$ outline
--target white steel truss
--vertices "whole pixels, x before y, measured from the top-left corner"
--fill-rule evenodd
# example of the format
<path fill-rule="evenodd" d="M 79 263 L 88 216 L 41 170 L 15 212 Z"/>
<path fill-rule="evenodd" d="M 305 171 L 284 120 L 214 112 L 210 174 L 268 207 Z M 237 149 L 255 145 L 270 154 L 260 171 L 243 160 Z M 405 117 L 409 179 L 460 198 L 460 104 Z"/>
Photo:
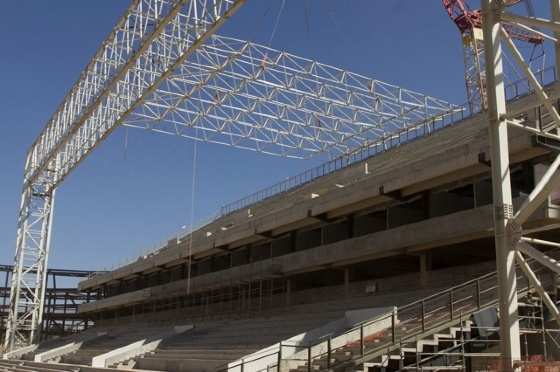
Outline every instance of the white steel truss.
<path fill-rule="evenodd" d="M 5 341 L 5 350 L 32 343 L 37 337 L 41 322 L 55 189 L 84 158 L 120 124 L 284 156 L 303 157 L 322 151 L 347 152 L 370 141 L 424 121 L 461 109 L 441 100 L 253 43 L 212 35 L 246 0 L 134 0 L 31 147 L 27 155 L 20 212 L 10 306 Z"/>
<path fill-rule="evenodd" d="M 143 104 L 125 119 L 125 125 L 145 129 L 287 157 L 304 158 L 320 152 L 347 153 L 353 149 L 415 124 L 452 111 L 461 109 L 442 100 L 317 62 L 250 42 L 213 35 L 175 70 L 166 80 L 145 99 Z"/>
<path fill-rule="evenodd" d="M 540 84 L 509 33 L 501 22 L 515 25 L 530 32 L 539 33 L 555 43 L 556 51 L 556 70 L 560 69 L 560 50 L 557 37 L 560 31 L 560 0 L 550 0 L 552 20 L 524 16 L 509 13 L 504 0 L 483 0 L 484 43 L 486 52 L 486 85 L 488 89 L 488 114 L 492 157 L 491 161 L 494 193 L 494 215 L 497 264 L 499 281 L 501 344 L 502 356 L 509 365 L 504 367 L 508 370 L 513 369 L 516 361 L 520 359 L 519 331 L 515 267 L 516 263 L 525 274 L 553 316 L 560 324 L 560 314 L 557 307 L 547 294 L 538 278 L 526 262 L 525 254 L 556 273 L 560 271 L 559 263 L 531 245 L 535 244 L 558 247 L 559 243 L 522 236 L 537 230 L 524 230 L 523 226 L 530 216 L 549 198 L 550 194 L 560 186 L 560 155 L 554 160 L 528 197 L 518 210 L 514 212 L 511 200 L 511 188 L 509 172 L 508 126 L 524 129 L 538 136 L 559 140 L 560 116 L 553 101 Z M 506 112 L 506 105 L 503 82 L 503 62 L 502 44 L 508 49 L 520 69 L 527 77 L 535 93 L 536 103 L 520 108 L 514 112 Z M 546 121 L 530 123 L 521 113 L 539 106 L 547 112 Z"/>
<path fill-rule="evenodd" d="M 18 225 L 14 270 L 11 285 L 10 305 L 4 348 L 10 350 L 17 346 L 33 343 L 40 329 L 43 304 L 55 188 L 72 169 L 121 123 L 124 117 L 138 106 L 146 96 L 214 32 L 246 0 L 134 0 L 102 45 L 32 146 L 27 155 Z"/>

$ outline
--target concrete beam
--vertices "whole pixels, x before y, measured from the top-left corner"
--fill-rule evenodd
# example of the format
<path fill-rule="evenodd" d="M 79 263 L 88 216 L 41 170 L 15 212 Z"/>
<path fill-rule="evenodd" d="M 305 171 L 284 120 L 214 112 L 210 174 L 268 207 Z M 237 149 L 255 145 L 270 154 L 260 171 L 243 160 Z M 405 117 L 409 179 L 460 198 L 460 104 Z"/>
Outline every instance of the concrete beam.
<path fill-rule="evenodd" d="M 529 244 L 524 239 L 518 243 L 518 249 L 525 254 L 534 259 L 542 265 L 548 268 L 554 272 L 560 275 L 560 262 L 546 255 Z M 534 242 L 539 240 L 533 239 L 532 241 Z"/>
<path fill-rule="evenodd" d="M 9 359 L 19 359 L 24 355 L 30 353 L 34 351 L 38 348 L 38 344 L 33 344 L 7 352 L 2 355 L 2 359 L 6 360 Z"/>
<path fill-rule="evenodd" d="M 80 349 L 84 343 L 88 342 L 103 336 L 107 334 L 106 332 L 97 332 L 99 333 L 88 334 L 85 336 L 78 339 L 80 340 L 73 341 L 61 346 L 53 348 L 43 352 L 34 355 L 34 362 L 46 362 L 51 360 L 74 352 Z"/>
<path fill-rule="evenodd" d="M 186 332 L 194 328 L 192 324 L 175 327 L 172 330 L 164 332 L 146 339 L 140 340 L 100 355 L 98 355 L 92 358 L 92 367 L 101 368 L 108 368 L 114 365 L 153 351 L 167 338 Z"/>

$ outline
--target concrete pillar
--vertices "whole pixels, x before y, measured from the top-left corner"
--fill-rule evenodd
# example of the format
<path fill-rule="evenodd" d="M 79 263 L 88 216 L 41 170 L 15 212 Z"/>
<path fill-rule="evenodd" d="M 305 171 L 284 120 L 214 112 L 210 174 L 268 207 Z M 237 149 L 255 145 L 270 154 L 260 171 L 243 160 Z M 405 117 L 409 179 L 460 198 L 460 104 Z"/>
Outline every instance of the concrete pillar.
<path fill-rule="evenodd" d="M 354 236 L 354 215 L 352 214 L 348 216 L 347 221 L 347 235 L 348 239 L 353 238 Z"/>
<path fill-rule="evenodd" d="M 420 270 L 420 280 L 422 288 L 427 287 L 427 286 L 429 275 L 429 271 L 433 270 L 432 269 L 432 257 L 431 252 L 425 252 L 420 254 L 419 258 Z"/>
<path fill-rule="evenodd" d="M 289 306 L 291 305 L 291 281 L 292 280 L 288 279 L 286 281 L 286 305 Z"/>
<path fill-rule="evenodd" d="M 259 312 L 262 311 L 263 303 L 263 281 L 261 278 L 259 281 Z"/>
<path fill-rule="evenodd" d="M 350 294 L 349 291 L 350 270 L 347 266 L 344 270 L 344 285 L 345 295 L 345 299 L 348 299 Z"/>

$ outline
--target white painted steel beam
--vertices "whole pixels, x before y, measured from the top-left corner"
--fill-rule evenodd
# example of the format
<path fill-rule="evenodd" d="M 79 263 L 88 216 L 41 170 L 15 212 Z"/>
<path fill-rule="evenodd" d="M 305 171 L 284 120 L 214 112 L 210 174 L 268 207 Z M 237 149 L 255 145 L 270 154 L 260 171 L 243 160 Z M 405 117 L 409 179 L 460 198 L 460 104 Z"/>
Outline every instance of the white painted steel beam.
<path fill-rule="evenodd" d="M 560 274 L 560 262 L 548 256 L 542 252 L 532 246 L 527 242 L 531 242 L 535 244 L 539 244 L 551 246 L 560 247 L 559 243 L 548 242 L 537 239 L 527 238 L 523 237 L 518 245 L 518 249 L 525 254 L 530 257 L 534 259 L 541 264 L 545 266 L 554 272 Z"/>
<path fill-rule="evenodd" d="M 518 250 L 515 254 L 516 260 L 518 264 L 531 284 L 532 287 L 537 291 L 543 302 L 548 309 L 554 317 L 558 324 L 560 325 L 560 312 L 548 294 L 544 289 L 540 281 L 525 260 L 521 253 Z"/>
<path fill-rule="evenodd" d="M 547 200 L 550 193 L 560 187 L 560 173 L 559 169 L 560 165 L 560 154 L 552 163 L 521 206 L 514 216 L 513 220 L 518 226 L 522 226 L 533 213 Z"/>
<path fill-rule="evenodd" d="M 560 116 L 556 108 L 551 102 L 548 95 L 544 90 L 533 72 L 526 62 L 525 62 L 521 53 L 508 34 L 502 26 L 501 28 L 501 33 L 502 37 L 512 54 L 516 63 L 528 78 L 530 83 L 533 87 L 537 98 L 546 108 L 552 118 L 556 128 L 560 128 Z"/>
<path fill-rule="evenodd" d="M 515 24 L 525 25 L 530 27 L 545 28 L 551 30 L 555 32 L 560 32 L 560 23 L 556 21 L 536 17 L 526 16 L 519 15 L 507 12 L 503 12 L 501 15 L 501 20 L 509 22 Z"/>
<path fill-rule="evenodd" d="M 500 315 L 500 348 L 506 369 L 512 368 L 514 363 L 521 359 L 519 328 L 516 272 L 515 267 L 515 251 L 511 244 L 511 233 L 507 227 L 509 219 L 513 216 L 513 211 L 509 164 L 508 124 L 505 118 L 506 114 L 506 100 L 504 84 L 503 56 L 500 39 L 501 24 L 498 17 L 503 5 L 499 0 L 483 0 L 483 26 L 486 78 L 490 147 L 494 211 L 494 224 L 499 307 Z"/>

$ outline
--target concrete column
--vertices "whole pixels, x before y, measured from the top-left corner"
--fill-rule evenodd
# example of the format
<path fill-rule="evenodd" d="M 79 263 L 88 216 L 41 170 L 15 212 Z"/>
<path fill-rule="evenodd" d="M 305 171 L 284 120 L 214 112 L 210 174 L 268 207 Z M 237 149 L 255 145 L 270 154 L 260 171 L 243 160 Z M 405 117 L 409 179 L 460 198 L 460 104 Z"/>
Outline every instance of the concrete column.
<path fill-rule="evenodd" d="M 291 305 L 291 281 L 292 280 L 288 279 L 286 281 L 286 305 L 289 306 Z"/>
<path fill-rule="evenodd" d="M 259 281 L 259 312 L 262 311 L 263 299 L 263 281 L 261 278 Z"/>
<path fill-rule="evenodd" d="M 349 284 L 350 274 L 350 270 L 347 266 L 344 270 L 344 280 L 345 298 L 348 299 L 349 297 Z"/>
<path fill-rule="evenodd" d="M 420 254 L 419 258 L 420 268 L 420 278 L 421 286 L 426 288 L 428 280 L 429 274 L 430 273 L 428 272 L 432 270 L 432 257 L 431 252 L 425 252 L 421 254 Z"/>
<path fill-rule="evenodd" d="M 489 122 L 489 130 L 494 208 L 494 225 L 500 318 L 500 347 L 504 363 L 504 370 L 513 370 L 513 363 L 521 359 L 515 260 L 515 250 L 512 243 L 511 234 L 507 229 L 508 219 L 513 217 L 513 212 L 509 166 L 508 125 L 504 118 L 506 113 L 506 101 L 504 84 L 503 57 L 501 48 L 499 14 L 502 10 L 501 2 L 497 0 L 483 0 L 483 29 L 485 56 L 487 97 L 488 105 L 487 114 Z"/>
<path fill-rule="evenodd" d="M 423 192 L 424 208 L 424 217 L 425 219 L 429 219 L 431 216 L 432 215 L 431 208 L 432 191 L 430 190 Z"/>
<path fill-rule="evenodd" d="M 347 221 L 347 233 L 348 239 L 353 238 L 354 236 L 354 215 L 352 214 L 348 216 Z"/>

